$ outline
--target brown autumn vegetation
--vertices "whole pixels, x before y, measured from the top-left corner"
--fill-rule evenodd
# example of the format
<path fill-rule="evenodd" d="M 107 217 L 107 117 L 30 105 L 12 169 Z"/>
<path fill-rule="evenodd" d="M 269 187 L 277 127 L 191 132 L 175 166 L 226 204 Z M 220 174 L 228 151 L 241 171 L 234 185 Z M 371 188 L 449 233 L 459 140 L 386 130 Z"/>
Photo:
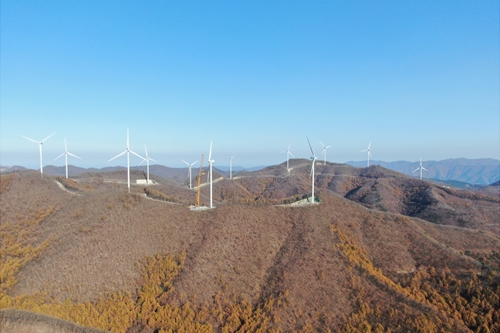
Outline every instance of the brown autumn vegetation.
<path fill-rule="evenodd" d="M 178 199 L 174 196 L 169 196 L 160 191 L 159 191 L 149 188 L 145 187 L 147 188 L 144 188 L 144 193 L 145 193 L 147 197 L 157 200 L 168 202 L 179 203 L 179 199 Z"/>
<path fill-rule="evenodd" d="M 194 192 L 168 183 L 148 188 L 168 196 L 176 196 L 185 205 L 168 205 L 139 196 L 144 187 L 134 187 L 129 195 L 124 186 L 95 176 L 78 182 L 91 184 L 93 191 L 82 191 L 77 198 L 59 189 L 51 177 L 40 179 L 39 174 L 27 172 L 0 178 L 2 267 L 18 267 L 3 278 L 0 307 L 26 309 L 85 325 L 117 332 L 187 332 L 196 331 L 219 332 L 408 332 L 498 332 L 499 313 L 498 236 L 473 225 L 468 228 L 431 223 L 376 208 L 367 209 L 324 187 L 317 190 L 322 203 L 313 207 L 289 208 L 272 206 L 273 202 L 294 200 L 310 187 L 308 175 L 272 178 L 224 180 L 214 185 L 214 193 L 226 193 L 216 197 L 217 210 L 190 213 L 186 206 L 194 197 Z M 380 180 L 373 193 L 383 193 L 383 176 L 376 170 L 359 179 L 358 183 Z M 332 187 L 345 184 L 328 178 L 325 172 L 317 178 Z M 397 191 L 419 193 L 419 186 Z M 231 201 L 233 192 L 241 197 L 241 202 Z M 453 195 L 448 201 L 458 200 L 457 208 L 463 200 Z M 207 199 L 207 188 L 202 188 L 203 200 Z"/>
<path fill-rule="evenodd" d="M 63 186 L 70 191 L 82 192 L 86 192 L 90 191 L 94 189 L 94 186 L 90 183 L 86 183 L 78 182 L 70 178 L 60 177 L 56 177 L 56 180 Z"/>
<path fill-rule="evenodd" d="M 371 209 L 416 217 L 435 223 L 490 231 L 500 236 L 500 227 L 498 220 L 500 197 L 496 196 L 484 191 L 463 190 L 443 187 L 426 181 L 422 181 L 375 165 L 368 168 L 355 168 L 347 165 L 327 164 L 318 163 L 316 167 L 315 188 L 326 189 Z M 290 203 L 306 194 L 310 195 L 311 188 L 309 174 L 311 165 L 303 160 L 295 160 L 291 165 L 295 167 L 288 176 L 282 165 L 267 168 L 254 173 L 258 176 L 253 178 L 251 173 L 245 173 L 233 182 L 233 188 L 242 187 L 241 191 L 227 195 L 218 195 L 226 189 L 222 184 L 215 191 L 215 198 L 223 202 L 230 200 L 234 202 L 248 204 L 275 204 Z"/>

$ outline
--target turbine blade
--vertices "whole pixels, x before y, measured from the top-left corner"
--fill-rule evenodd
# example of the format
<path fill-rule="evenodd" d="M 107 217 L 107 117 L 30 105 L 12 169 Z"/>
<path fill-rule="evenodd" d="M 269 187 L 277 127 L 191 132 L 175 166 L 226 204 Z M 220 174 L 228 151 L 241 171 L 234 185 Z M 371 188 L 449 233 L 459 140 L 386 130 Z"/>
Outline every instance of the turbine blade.
<path fill-rule="evenodd" d="M 189 166 L 193 166 L 196 162 L 197 164 L 198 160 L 194 162 Z"/>
<path fill-rule="evenodd" d="M 65 151 L 67 152 L 68 151 L 67 146 L 66 138 L 64 138 L 65 146 Z"/>
<path fill-rule="evenodd" d="M 371 142 L 370 142 L 367 150 L 369 150 L 371 146 Z"/>
<path fill-rule="evenodd" d="M 26 137 L 22 135 L 20 136 L 22 137 L 29 140 L 39 144 L 42 142 L 39 142 L 30 138 Z"/>
<path fill-rule="evenodd" d="M 63 156 L 67 153 L 66 152 L 64 153 L 63 153 L 54 159 L 54 161 Z"/>
<path fill-rule="evenodd" d="M 211 160 L 212 148 L 212 140 L 210 144 L 209 156 L 208 160 L 210 161 Z"/>
<path fill-rule="evenodd" d="M 420 167 L 416 169 L 411 173 L 413 173 L 419 170 L 420 168 Z"/>
<path fill-rule="evenodd" d="M 157 162 L 157 161 L 153 159 L 148 157 L 149 160 L 152 161 Z"/>
<path fill-rule="evenodd" d="M 129 149 L 130 153 L 131 153 L 144 160 L 145 160 L 147 159 L 138 154 L 130 150 Z"/>
<path fill-rule="evenodd" d="M 48 139 L 55 134 L 57 133 L 55 132 L 53 133 L 41 141 L 40 143 L 42 143 Z"/>
<path fill-rule="evenodd" d="M 181 161 L 183 161 L 186 165 L 190 166 L 190 164 L 184 160 L 182 158 Z"/>
<path fill-rule="evenodd" d="M 308 143 L 313 157 L 315 156 L 311 145 L 309 139 L 307 138 Z"/>
<path fill-rule="evenodd" d="M 325 146 L 320 140 L 320 144 L 325 148 Z"/>
<path fill-rule="evenodd" d="M 296 157 L 289 151 L 288 152 L 292 157 Z"/>
<path fill-rule="evenodd" d="M 123 152 L 109 160 L 107 161 L 109 162 L 125 154 L 126 152 L 127 154 L 127 150 Z"/>
<path fill-rule="evenodd" d="M 81 159 L 81 158 L 71 153 L 67 152 L 68 155 L 75 157 L 79 159 Z"/>
<path fill-rule="evenodd" d="M 143 159 L 138 165 L 138 166 L 142 165 L 142 163 L 146 161 L 146 159 Z"/>
<path fill-rule="evenodd" d="M 422 170 L 428 171 L 426 168 L 422 167 Z"/>

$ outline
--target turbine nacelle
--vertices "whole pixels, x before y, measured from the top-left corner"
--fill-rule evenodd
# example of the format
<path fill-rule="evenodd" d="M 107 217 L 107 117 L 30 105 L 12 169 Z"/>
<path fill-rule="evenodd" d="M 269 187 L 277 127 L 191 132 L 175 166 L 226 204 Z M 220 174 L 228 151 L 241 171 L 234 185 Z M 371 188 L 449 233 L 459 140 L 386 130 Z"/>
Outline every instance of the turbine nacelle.
<path fill-rule="evenodd" d="M 291 152 L 290 150 L 291 142 L 290 142 L 287 150 L 280 152 L 282 153 L 286 153 L 287 155 L 287 169 L 288 173 L 290 173 L 289 162 L 289 158 L 290 156 L 295 157 Z"/>
<path fill-rule="evenodd" d="M 367 152 L 367 165 L 369 168 L 369 161 L 371 156 L 372 156 L 370 152 L 371 143 L 370 141 L 368 148 L 364 150 L 360 151 L 361 152 Z"/>
<path fill-rule="evenodd" d="M 210 208 L 213 208 L 212 189 L 213 178 L 212 175 L 212 164 L 216 161 L 212 159 L 212 142 L 211 140 L 210 147 L 208 160 L 209 166 L 209 175 L 208 175 L 210 179 Z"/>
<path fill-rule="evenodd" d="M 315 199 L 314 192 L 314 174 L 315 162 L 317 158 L 315 155 L 309 140 L 307 137 L 307 139 L 311 152 L 312 156 L 311 157 L 312 162 L 311 171 L 310 178 L 311 176 L 312 194 L 312 201 L 314 204 Z"/>
<path fill-rule="evenodd" d="M 55 132 L 53 133 L 41 141 L 37 141 L 22 135 L 20 136 L 28 140 L 39 144 L 40 156 L 40 166 L 41 176 L 43 179 L 43 161 L 42 146 L 44 141 L 45 141 L 55 134 L 57 133 Z"/>
<path fill-rule="evenodd" d="M 54 159 L 54 161 L 65 155 L 66 156 L 65 160 L 66 168 L 66 178 L 68 178 L 68 155 L 76 158 L 81 159 L 81 158 L 73 154 L 68 152 L 66 138 L 64 138 L 65 148 L 65 152 L 60 155 Z"/>
<path fill-rule="evenodd" d="M 423 167 L 422 164 L 422 160 L 420 157 L 420 166 L 411 173 L 413 173 L 420 170 L 420 181 L 422 178 L 422 171 L 427 171 L 428 173 L 428 170 Z"/>
<path fill-rule="evenodd" d="M 189 188 L 192 189 L 192 167 L 196 162 L 197 164 L 198 160 L 194 162 L 191 164 L 190 164 L 184 160 L 182 159 L 181 159 L 187 166 L 188 164 L 188 172 L 190 184 L 189 183 Z"/>
<path fill-rule="evenodd" d="M 127 154 L 127 180 L 128 190 L 130 193 L 130 152 L 143 160 L 145 158 L 136 153 L 131 150 L 130 151 L 129 138 L 129 130 L 127 127 L 127 147 L 125 151 L 121 153 L 109 160 L 107 161 L 109 162 L 125 154 Z"/>

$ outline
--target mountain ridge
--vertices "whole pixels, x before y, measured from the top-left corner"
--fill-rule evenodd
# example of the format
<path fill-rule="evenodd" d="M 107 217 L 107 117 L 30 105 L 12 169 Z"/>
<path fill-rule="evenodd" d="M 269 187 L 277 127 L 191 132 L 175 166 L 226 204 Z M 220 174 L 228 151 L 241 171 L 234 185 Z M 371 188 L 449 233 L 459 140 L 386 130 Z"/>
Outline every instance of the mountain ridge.
<path fill-rule="evenodd" d="M 500 180 L 500 160 L 489 158 L 475 159 L 455 158 L 436 161 L 432 160 L 426 161 L 422 161 L 423 165 L 428 171 L 423 171 L 423 177 L 427 179 L 434 179 L 444 181 L 456 181 L 465 183 L 458 186 L 474 188 L 474 186 L 487 186 Z M 418 177 L 417 173 L 412 172 L 419 167 L 419 162 L 399 161 L 389 162 L 373 160 L 370 164 L 375 164 L 414 177 Z M 155 164 L 150 166 L 150 173 L 166 178 L 178 179 L 183 178 L 182 173 L 184 172 L 186 176 L 188 168 L 184 167 L 176 168 Z M 118 170 L 122 170 L 126 167 L 117 166 L 113 167 L 93 168 L 83 168 L 72 165 L 69 165 L 69 174 L 75 176 L 87 172 L 110 172 Z M 263 166 L 247 168 L 240 166 L 233 166 L 233 176 L 237 176 L 242 173 L 262 170 L 271 166 Z M 44 173 L 59 176 L 65 175 L 65 170 L 63 166 L 59 167 L 51 165 L 44 166 Z M 26 170 L 26 168 L 18 166 L 8 167 L 0 167 L 0 173 L 16 172 L 22 170 Z M 366 161 L 350 161 L 343 163 L 356 167 L 366 167 Z M 223 166 L 218 167 L 214 166 L 221 174 L 229 176 L 229 167 Z M 133 166 L 130 170 L 137 170 L 146 171 L 146 166 Z M 193 166 L 192 171 L 193 179 L 197 174 L 199 166 Z"/>

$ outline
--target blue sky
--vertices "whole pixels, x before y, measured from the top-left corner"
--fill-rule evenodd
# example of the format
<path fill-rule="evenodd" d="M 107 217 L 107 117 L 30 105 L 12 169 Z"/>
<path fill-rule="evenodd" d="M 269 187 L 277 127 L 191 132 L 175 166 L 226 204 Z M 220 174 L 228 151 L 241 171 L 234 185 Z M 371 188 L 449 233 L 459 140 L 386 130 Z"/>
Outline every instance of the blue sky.
<path fill-rule="evenodd" d="M 365 159 L 363 151 L 371 140 L 373 159 L 389 161 L 404 160 L 438 160 L 450 158 L 500 158 L 499 2 L 495 0 L 475 1 L 94 1 L 34 1 L 0 0 L 1 23 L 0 78 L 0 164 L 39 168 L 38 146 L 19 135 L 41 140 L 54 132 L 58 132 L 44 143 L 44 164 L 64 165 L 63 159 L 52 161 L 64 151 L 64 137 L 68 138 L 68 150 L 84 159 L 70 159 L 71 164 L 86 167 L 126 165 L 125 157 L 106 162 L 126 148 L 126 128 L 130 128 L 131 149 L 142 155 L 147 144 L 149 155 L 161 164 L 176 167 L 182 166 L 181 158 L 193 162 L 208 153 L 209 143 L 213 139 L 215 166 L 229 165 L 227 155 L 236 155 L 234 165 L 251 166 L 277 164 L 285 161 L 285 154 L 278 154 L 290 145 L 295 157 L 310 157 L 306 136 L 310 139 L 317 155 L 321 153 L 320 141 L 333 147 L 328 150 L 328 160 L 336 162 Z"/>

